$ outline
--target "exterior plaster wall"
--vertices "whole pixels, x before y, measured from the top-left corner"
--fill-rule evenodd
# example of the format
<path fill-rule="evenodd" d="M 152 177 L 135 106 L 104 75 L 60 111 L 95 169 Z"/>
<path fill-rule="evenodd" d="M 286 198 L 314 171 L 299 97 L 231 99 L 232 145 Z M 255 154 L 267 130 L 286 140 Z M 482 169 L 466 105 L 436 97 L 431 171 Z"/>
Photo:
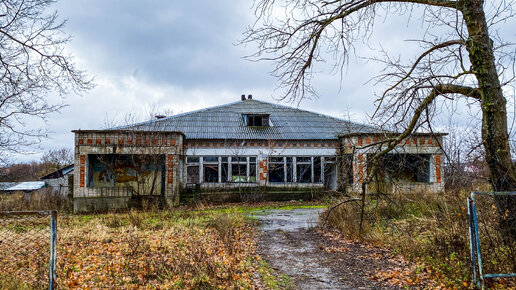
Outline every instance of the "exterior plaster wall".
<path fill-rule="evenodd" d="M 268 156 L 336 156 L 338 152 L 338 140 L 306 140 L 274 141 L 252 140 L 228 140 L 224 141 L 212 140 L 187 140 L 185 143 L 185 157 L 208 156 L 256 156 L 257 160 L 257 182 L 253 183 L 218 183 L 201 184 L 201 187 L 207 188 L 214 187 L 247 187 L 260 186 L 279 187 L 320 188 L 324 187 L 322 183 L 286 183 L 276 184 L 268 182 Z M 186 165 L 183 172 L 183 176 L 186 176 Z"/>
<path fill-rule="evenodd" d="M 68 194 L 69 188 L 68 190 L 69 185 L 68 183 L 69 179 L 69 175 L 65 175 L 65 176 L 57 178 L 46 179 L 44 180 L 48 187 L 52 189 L 52 192 L 57 194 L 61 194 L 65 196 Z"/>

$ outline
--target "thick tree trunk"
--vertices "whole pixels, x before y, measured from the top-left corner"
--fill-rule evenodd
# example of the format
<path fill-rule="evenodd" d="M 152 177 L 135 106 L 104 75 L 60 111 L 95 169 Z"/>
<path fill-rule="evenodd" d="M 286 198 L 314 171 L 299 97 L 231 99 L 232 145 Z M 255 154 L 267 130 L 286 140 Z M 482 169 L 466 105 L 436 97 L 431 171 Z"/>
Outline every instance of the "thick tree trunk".
<path fill-rule="evenodd" d="M 466 0 L 461 3 L 465 6 L 461 7 L 469 35 L 466 47 L 477 79 L 481 95 L 482 123 L 482 138 L 485 149 L 485 158 L 490 171 L 490 181 L 494 191 L 516 191 L 516 174 L 510 151 L 507 123 L 506 100 L 503 95 L 496 66 L 492 43 L 489 36 L 482 0 Z M 499 212 L 509 215 L 509 220 L 502 222 L 511 228 L 511 234 L 516 238 L 516 198 L 504 198 L 497 200 Z"/>

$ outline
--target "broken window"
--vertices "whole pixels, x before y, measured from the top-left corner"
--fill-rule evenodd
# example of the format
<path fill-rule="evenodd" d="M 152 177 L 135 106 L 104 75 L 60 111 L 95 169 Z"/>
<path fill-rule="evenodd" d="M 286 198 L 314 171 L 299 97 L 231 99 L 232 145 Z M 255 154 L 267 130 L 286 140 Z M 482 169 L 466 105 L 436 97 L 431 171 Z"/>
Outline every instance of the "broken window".
<path fill-rule="evenodd" d="M 247 126 L 269 126 L 269 115 L 265 114 L 249 114 L 245 115 L 241 115 L 243 116 L 244 124 Z"/>
<path fill-rule="evenodd" d="M 199 165 L 193 165 L 195 166 L 189 165 L 187 165 L 187 183 L 190 184 L 199 184 Z"/>
<path fill-rule="evenodd" d="M 286 164 L 285 168 L 286 172 L 286 182 L 293 182 L 293 157 L 286 157 Z"/>
<path fill-rule="evenodd" d="M 344 154 L 341 161 L 344 181 L 348 184 L 353 184 L 353 155 L 351 154 Z"/>
<path fill-rule="evenodd" d="M 232 182 L 247 182 L 247 158 L 245 157 L 231 157 L 232 177 Z"/>
<path fill-rule="evenodd" d="M 199 184 L 200 182 L 199 157 L 187 157 L 187 166 L 186 164 L 187 170 L 187 184 Z"/>
<path fill-rule="evenodd" d="M 250 157 L 249 160 L 249 182 L 256 182 L 256 157 Z"/>
<path fill-rule="evenodd" d="M 335 190 L 337 189 L 337 161 L 335 157 L 325 157 L 324 160 L 324 185 L 326 189 Z"/>
<path fill-rule="evenodd" d="M 221 182 L 228 182 L 229 180 L 229 174 L 228 157 L 221 157 Z"/>
<path fill-rule="evenodd" d="M 430 159 L 431 155 L 427 154 L 386 154 L 383 159 L 383 173 L 385 177 L 399 182 L 430 182 Z"/>
<path fill-rule="evenodd" d="M 238 156 L 232 157 L 205 156 L 203 157 L 187 157 L 187 183 L 192 184 L 198 184 L 201 179 L 204 183 L 233 182 L 237 183 L 246 182 L 256 182 L 256 157 L 242 157 Z M 199 177 L 201 165 L 202 163 L 202 178 L 200 175 Z"/>
<path fill-rule="evenodd" d="M 278 182 L 318 183 L 322 182 L 322 157 L 279 157 L 273 156 L 269 158 L 269 167 L 268 174 L 269 182 L 273 183 Z"/>
<path fill-rule="evenodd" d="M 296 178 L 297 182 L 302 183 L 311 183 L 312 181 L 312 162 L 311 157 L 296 157 Z"/>
<path fill-rule="evenodd" d="M 269 182 L 273 183 L 278 182 L 285 182 L 285 176 L 284 157 L 269 157 L 269 163 L 268 161 L 269 168 L 268 172 Z"/>
<path fill-rule="evenodd" d="M 219 164 L 218 157 L 203 157 L 204 178 L 204 182 L 209 182 L 214 183 L 219 182 Z"/>
<path fill-rule="evenodd" d="M 322 182 L 321 165 L 321 157 L 315 157 L 313 158 L 314 174 L 314 183 L 320 183 Z"/>

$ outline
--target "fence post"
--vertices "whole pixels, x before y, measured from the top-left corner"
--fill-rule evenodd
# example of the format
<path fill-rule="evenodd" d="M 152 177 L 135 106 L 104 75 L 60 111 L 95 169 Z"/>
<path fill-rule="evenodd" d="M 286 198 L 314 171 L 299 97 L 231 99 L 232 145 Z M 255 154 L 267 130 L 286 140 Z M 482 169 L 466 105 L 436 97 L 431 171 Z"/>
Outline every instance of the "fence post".
<path fill-rule="evenodd" d="M 50 228 L 50 247 L 49 278 L 49 289 L 52 290 L 56 289 L 57 283 L 56 279 L 56 275 L 57 245 L 57 211 L 51 211 L 50 218 L 51 227 Z"/>
<path fill-rule="evenodd" d="M 469 220 L 469 224 L 470 246 L 470 251 L 472 267 L 473 279 L 473 283 L 476 287 L 477 283 L 477 265 L 476 263 L 477 259 L 475 249 L 476 251 L 476 234 L 474 230 L 473 216 L 472 201 L 471 197 L 468 197 L 467 202 Z"/>

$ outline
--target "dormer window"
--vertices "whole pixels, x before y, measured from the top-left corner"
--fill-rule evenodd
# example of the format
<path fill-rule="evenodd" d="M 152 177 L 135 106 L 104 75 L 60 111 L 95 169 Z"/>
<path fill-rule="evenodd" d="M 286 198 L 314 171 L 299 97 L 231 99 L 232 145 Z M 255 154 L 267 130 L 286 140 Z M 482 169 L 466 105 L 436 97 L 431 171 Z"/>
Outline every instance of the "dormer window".
<path fill-rule="evenodd" d="M 270 126 L 269 118 L 269 114 L 244 114 L 243 117 L 244 124 L 247 126 L 256 126 L 265 127 Z"/>

